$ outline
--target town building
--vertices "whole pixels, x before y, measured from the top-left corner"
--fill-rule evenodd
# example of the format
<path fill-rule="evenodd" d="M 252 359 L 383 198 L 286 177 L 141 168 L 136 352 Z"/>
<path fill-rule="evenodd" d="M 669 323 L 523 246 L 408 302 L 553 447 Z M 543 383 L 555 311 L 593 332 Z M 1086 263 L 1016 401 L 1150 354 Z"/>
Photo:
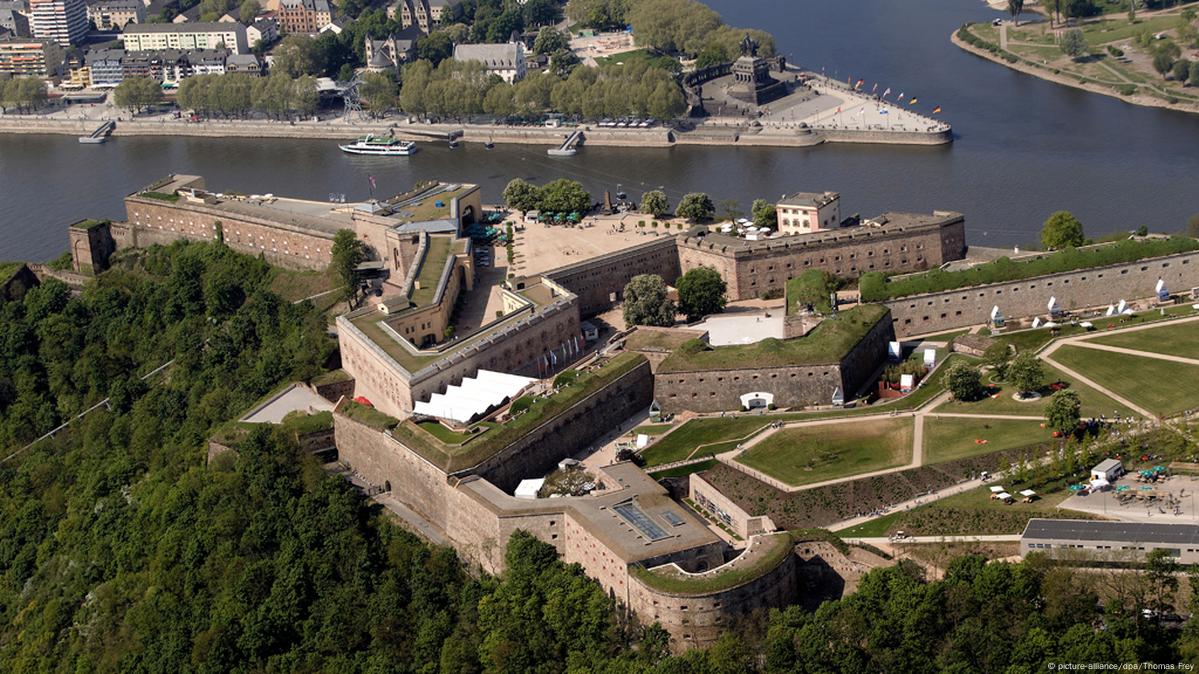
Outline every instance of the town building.
<path fill-rule="evenodd" d="M 399 0 L 387 8 L 387 14 L 389 18 L 398 20 L 403 28 L 416 27 L 425 34 L 429 33 L 444 25 L 448 25 L 457 21 L 461 14 L 461 0 Z"/>
<path fill-rule="evenodd" d="M 1183 565 L 1199 564 L 1199 524 L 1167 524 L 1140 522 L 1034 518 L 1029 521 L 1021 535 L 1020 546 L 1021 556 L 1037 552 L 1056 559 L 1121 563 L 1142 562 L 1151 551 L 1163 550 L 1176 562 Z"/>
<path fill-rule="evenodd" d="M 165 24 L 140 24 L 128 26 L 122 36 L 125 50 L 129 52 L 172 49 L 183 50 L 209 50 L 223 47 L 234 54 L 244 54 L 249 52 L 245 27 L 238 23 L 226 23 L 212 22 L 208 23 Z"/>
<path fill-rule="evenodd" d="M 778 231 L 785 234 L 806 234 L 840 227 L 842 221 L 839 204 L 839 194 L 834 192 L 814 193 L 802 192 L 784 196 L 776 205 Z"/>
<path fill-rule="evenodd" d="M 393 34 L 382 40 L 373 40 L 368 35 L 365 39 L 365 57 L 368 70 L 372 72 L 380 72 L 388 69 L 397 70 L 414 57 L 416 40 L 420 35 L 419 28 L 409 27 L 398 33 Z"/>
<path fill-rule="evenodd" d="M 129 23 L 145 23 L 146 17 L 144 4 L 139 0 L 102 0 L 87 6 L 88 18 L 98 30 L 107 31 L 122 31 Z"/>
<path fill-rule="evenodd" d="M 64 47 L 83 43 L 89 31 L 87 7 L 83 0 L 30 0 L 31 22 L 32 36 L 38 39 L 51 40 Z"/>
<path fill-rule="evenodd" d="M 279 26 L 278 21 L 274 19 L 258 18 L 250 25 L 246 27 L 247 41 L 249 46 L 253 48 L 258 45 L 266 46 L 272 44 L 279 39 Z"/>
<path fill-rule="evenodd" d="M 84 57 L 90 73 L 90 86 L 94 88 L 116 88 L 124 79 L 123 61 L 126 52 L 121 49 L 99 49 L 88 51 Z"/>
<path fill-rule="evenodd" d="M 280 0 L 276 16 L 282 33 L 296 33 L 315 34 L 332 21 L 332 12 L 328 0 Z"/>
<path fill-rule="evenodd" d="M 258 58 L 253 54 L 231 54 L 226 58 L 225 65 L 225 72 L 230 74 L 237 73 L 259 76 L 263 73 L 261 64 Z"/>
<path fill-rule="evenodd" d="M 63 50 L 56 42 L 48 40 L 33 40 L 25 38 L 0 39 L 0 73 L 16 77 L 51 77 L 61 72 L 63 61 Z"/>
<path fill-rule="evenodd" d="M 457 61 L 478 61 L 482 63 L 488 73 L 497 75 L 506 82 L 511 83 L 522 80 L 525 76 L 527 71 L 524 46 L 519 41 L 500 44 L 461 44 L 454 47 L 453 58 Z"/>
<path fill-rule="evenodd" d="M 7 32 L 7 37 L 27 38 L 32 37 L 29 19 L 27 15 L 28 5 L 25 0 L 0 0 L 0 33 Z"/>

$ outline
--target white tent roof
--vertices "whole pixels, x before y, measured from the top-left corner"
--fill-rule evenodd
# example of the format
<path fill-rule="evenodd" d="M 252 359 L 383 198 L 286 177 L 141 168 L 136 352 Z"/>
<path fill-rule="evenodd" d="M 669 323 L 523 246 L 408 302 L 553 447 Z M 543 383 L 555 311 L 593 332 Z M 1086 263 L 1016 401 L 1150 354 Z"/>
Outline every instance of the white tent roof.
<path fill-rule="evenodd" d="M 414 406 L 414 413 L 441 418 L 462 423 L 470 423 L 490 410 L 503 404 L 508 400 L 517 395 L 535 381 L 531 378 L 486 370 L 481 370 L 473 377 L 464 378 L 460 384 L 448 386 L 445 393 L 433 393 L 427 402 L 417 401 Z"/>
<path fill-rule="evenodd" d="M 1103 479 L 1096 479 L 1091 481 L 1090 486 L 1095 489 L 1104 488 L 1110 486 L 1109 480 Z"/>
<path fill-rule="evenodd" d="M 545 478 L 539 478 L 537 479 L 526 479 L 521 481 L 517 487 L 514 494 L 516 498 L 529 499 L 536 499 L 538 493 L 545 482 Z"/>
<path fill-rule="evenodd" d="M 1026 489 L 1019 492 L 1020 496 L 1028 497 L 1036 495 L 1035 491 L 1030 489 Z"/>
<path fill-rule="evenodd" d="M 1003 493 L 998 494 L 997 498 L 1004 500 L 1012 499 L 1013 498 L 1011 494 L 1006 492 L 1001 492 Z"/>
<path fill-rule="evenodd" d="M 989 488 L 991 493 L 996 494 L 1003 493 L 1005 489 L 1001 486 L 992 486 Z"/>

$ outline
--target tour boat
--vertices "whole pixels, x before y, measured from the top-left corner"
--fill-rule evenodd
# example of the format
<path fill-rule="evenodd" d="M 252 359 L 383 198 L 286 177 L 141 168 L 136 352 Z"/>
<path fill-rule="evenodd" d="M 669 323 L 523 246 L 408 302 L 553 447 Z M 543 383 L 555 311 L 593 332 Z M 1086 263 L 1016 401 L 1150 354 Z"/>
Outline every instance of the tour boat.
<path fill-rule="evenodd" d="M 350 154 L 380 156 L 409 156 L 415 153 L 416 149 L 415 143 L 410 141 L 403 141 L 393 138 L 368 135 L 356 139 L 353 143 L 338 145 L 342 151 Z"/>

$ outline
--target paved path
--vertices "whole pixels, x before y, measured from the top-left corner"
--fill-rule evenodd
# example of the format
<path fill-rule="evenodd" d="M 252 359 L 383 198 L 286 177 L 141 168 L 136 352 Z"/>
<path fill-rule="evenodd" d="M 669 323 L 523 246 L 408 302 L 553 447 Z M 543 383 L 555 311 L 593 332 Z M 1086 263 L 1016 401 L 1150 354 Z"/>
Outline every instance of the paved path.
<path fill-rule="evenodd" d="M 1001 535 L 967 535 L 945 536 L 913 536 L 900 539 L 894 539 L 887 537 L 843 538 L 845 542 L 850 544 L 859 543 L 874 545 L 892 545 L 910 543 L 949 543 L 972 542 L 1018 542 L 1022 536 L 1018 534 L 1003 534 Z"/>
<path fill-rule="evenodd" d="M 1018 420 L 1045 421 L 1044 415 L 1024 415 L 1002 414 L 976 414 L 966 413 L 934 412 L 931 411 L 924 416 L 936 417 L 955 418 L 968 418 L 973 419 L 980 418 L 1004 420 Z"/>

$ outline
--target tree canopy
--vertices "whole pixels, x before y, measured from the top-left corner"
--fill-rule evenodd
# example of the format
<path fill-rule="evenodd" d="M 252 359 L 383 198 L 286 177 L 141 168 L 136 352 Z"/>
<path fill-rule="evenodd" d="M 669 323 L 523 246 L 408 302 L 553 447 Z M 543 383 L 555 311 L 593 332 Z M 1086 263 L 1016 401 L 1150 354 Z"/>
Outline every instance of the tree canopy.
<path fill-rule="evenodd" d="M 695 223 L 711 219 L 715 213 L 715 207 L 711 199 L 706 193 L 687 193 L 680 201 L 676 209 L 676 216 L 684 218 L 690 222 Z"/>
<path fill-rule="evenodd" d="M 716 269 L 710 267 L 700 266 L 689 270 L 675 282 L 679 299 L 679 310 L 686 315 L 689 322 L 694 322 L 708 315 L 722 312 L 727 301 L 727 284 Z"/>
<path fill-rule="evenodd" d="M 660 276 L 652 274 L 641 274 L 633 277 L 625 286 L 623 293 L 623 316 L 627 325 L 673 326 L 675 320 L 676 308 L 667 296 L 666 284 Z"/>
<path fill-rule="evenodd" d="M 1005 372 L 1005 379 L 1013 384 L 1021 395 L 1037 392 L 1044 385 L 1044 367 L 1040 360 L 1030 352 L 1021 352 L 1006 365 Z"/>
<path fill-rule="evenodd" d="M 670 213 L 669 202 L 665 193 L 659 190 L 650 190 L 645 193 L 642 198 L 639 209 L 641 213 L 650 215 L 655 218 L 659 218 Z"/>
<path fill-rule="evenodd" d="M 1085 241 L 1082 223 L 1071 213 L 1063 210 L 1055 212 L 1045 221 L 1041 234 L 1041 243 L 1046 249 L 1058 250 L 1068 247 L 1075 247 L 1083 245 Z"/>
<path fill-rule="evenodd" d="M 1050 398 L 1045 410 L 1047 424 L 1050 428 L 1063 434 L 1072 434 L 1077 430 L 1080 419 L 1081 400 L 1076 390 L 1064 389 L 1054 393 Z"/>
<path fill-rule="evenodd" d="M 980 374 L 977 368 L 964 362 L 957 362 L 950 366 L 946 373 L 946 385 L 956 400 L 967 402 L 974 401 L 981 397 L 983 390 Z"/>

